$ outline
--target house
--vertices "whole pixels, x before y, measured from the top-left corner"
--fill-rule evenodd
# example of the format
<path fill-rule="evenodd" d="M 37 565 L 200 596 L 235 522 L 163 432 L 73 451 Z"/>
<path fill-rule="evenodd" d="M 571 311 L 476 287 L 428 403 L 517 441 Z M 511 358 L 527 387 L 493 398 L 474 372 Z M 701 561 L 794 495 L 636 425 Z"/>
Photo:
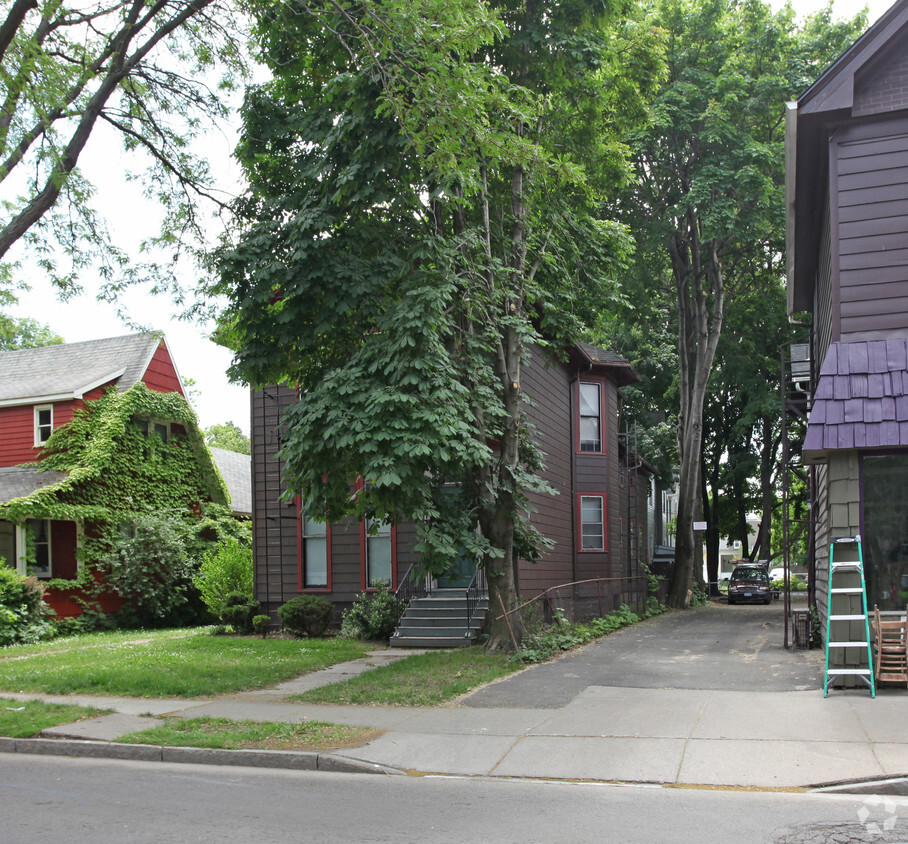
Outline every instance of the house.
<path fill-rule="evenodd" d="M 526 411 L 546 460 L 543 475 L 558 495 L 531 494 L 532 522 L 555 544 L 535 565 L 521 559 L 517 574 L 518 593 L 527 600 L 556 585 L 573 583 L 570 600 L 587 603 L 591 615 L 646 601 L 651 535 L 649 523 L 656 492 L 651 469 L 638 459 L 619 431 L 622 402 L 621 387 L 640 381 L 633 367 L 618 355 L 582 342 L 571 347 L 564 362 L 551 359 L 541 348 L 534 348 L 521 376 L 525 393 L 531 398 Z M 341 610 L 378 580 L 388 581 L 393 590 L 418 580 L 419 591 L 438 596 L 445 590 L 466 591 L 476 574 L 473 564 L 423 583 L 412 524 L 381 525 L 375 534 L 350 518 L 336 524 L 319 523 L 301 516 L 299 502 L 287 499 L 282 481 L 280 419 L 296 398 L 294 390 L 280 385 L 252 392 L 253 513 L 255 597 L 273 617 L 280 605 L 302 593 L 325 595 Z"/>
<path fill-rule="evenodd" d="M 168 510 L 183 512 L 199 509 L 205 501 L 228 506 L 229 495 L 200 431 L 166 341 L 155 334 L 134 334 L 121 337 L 0 353 L 0 556 L 22 573 L 31 573 L 52 584 L 47 601 L 61 616 L 78 615 L 93 563 L 108 549 L 113 538 L 128 527 L 132 513 Z M 117 596 L 104 594 L 100 608 L 114 612 L 118 607 Z M 64 584 L 73 580 L 73 590 Z"/>
<path fill-rule="evenodd" d="M 817 604 L 825 627 L 830 538 L 837 536 L 862 536 L 869 605 L 886 610 L 904 609 L 908 600 L 908 0 L 899 0 L 787 110 L 787 242 L 788 310 L 791 315 L 806 313 L 811 317 L 809 356 L 811 375 L 804 380 L 809 416 L 802 446 L 802 462 L 811 467 L 812 550 Z"/>

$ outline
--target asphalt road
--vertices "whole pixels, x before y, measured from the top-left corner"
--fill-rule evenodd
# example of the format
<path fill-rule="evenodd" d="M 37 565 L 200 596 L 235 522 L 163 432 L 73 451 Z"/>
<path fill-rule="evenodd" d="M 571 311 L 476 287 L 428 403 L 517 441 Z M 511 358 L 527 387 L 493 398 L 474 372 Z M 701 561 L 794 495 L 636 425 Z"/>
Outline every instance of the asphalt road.
<path fill-rule="evenodd" d="M 712 791 L 644 786 L 623 787 L 600 784 L 442 777 L 390 777 L 166 764 L 152 765 L 125 761 L 10 756 L 0 769 L 0 840 L 5 844 L 35 844 L 48 841 L 100 844 L 188 842 L 387 842 L 391 844 L 449 844 L 483 842 L 584 842 L 632 844 L 700 844 L 716 842 L 791 844 L 824 844 L 831 841 L 884 843 L 908 840 L 908 799 L 735 791 Z"/>
<path fill-rule="evenodd" d="M 463 706 L 542 708 L 564 706 L 589 686 L 746 691 L 802 691 L 822 687 L 823 652 L 783 648 L 783 613 L 780 601 L 769 606 L 720 604 L 667 613 L 626 628 L 553 662 L 537 666 L 482 689 L 462 701 Z"/>

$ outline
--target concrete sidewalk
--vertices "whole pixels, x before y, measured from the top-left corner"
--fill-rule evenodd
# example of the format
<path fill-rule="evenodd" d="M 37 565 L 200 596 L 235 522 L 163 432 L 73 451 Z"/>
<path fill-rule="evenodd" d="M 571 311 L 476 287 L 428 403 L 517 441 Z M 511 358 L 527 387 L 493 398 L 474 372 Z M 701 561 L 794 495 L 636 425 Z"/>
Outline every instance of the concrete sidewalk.
<path fill-rule="evenodd" d="M 804 788 L 835 783 L 908 777 L 908 731 L 904 730 L 907 702 L 904 689 L 882 689 L 873 700 L 866 690 L 832 691 L 824 700 L 822 690 L 769 692 L 588 686 L 564 705 L 542 708 L 480 708 L 458 705 L 435 708 L 394 708 L 309 705 L 284 702 L 285 695 L 337 680 L 408 653 L 379 651 L 364 660 L 344 664 L 268 690 L 235 694 L 207 701 L 126 699 L 91 696 L 59 696 L 1 693 L 5 697 L 91 705 L 114 709 L 116 714 L 47 730 L 45 736 L 94 742 L 111 741 L 127 733 L 153 725 L 163 715 L 281 721 L 318 720 L 380 728 L 386 733 L 365 746 L 337 751 L 316 765 L 315 754 L 300 754 L 296 765 L 286 753 L 235 751 L 208 752 L 208 761 L 227 764 L 234 752 L 237 764 L 274 764 L 283 767 L 325 767 L 336 770 L 400 771 L 459 775 L 764 788 Z M 79 745 L 68 741 L 58 746 L 66 756 L 78 752 Z M 129 747 L 117 746 L 117 758 L 129 758 Z M 148 758 L 148 748 L 137 747 L 135 758 Z M 902 783 L 887 788 L 890 792 L 907 793 Z M 52 742 L 43 742 L 41 752 L 54 752 Z M 189 755 L 183 761 L 207 761 Z M 877 784 L 871 790 L 888 790 Z"/>

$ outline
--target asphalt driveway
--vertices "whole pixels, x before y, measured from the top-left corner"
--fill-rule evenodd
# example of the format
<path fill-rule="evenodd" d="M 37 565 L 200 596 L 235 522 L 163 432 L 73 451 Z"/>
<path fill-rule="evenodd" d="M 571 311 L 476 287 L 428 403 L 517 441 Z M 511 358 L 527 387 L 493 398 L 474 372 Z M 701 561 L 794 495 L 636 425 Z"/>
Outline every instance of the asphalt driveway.
<path fill-rule="evenodd" d="M 462 700 L 461 705 L 475 707 L 551 708 L 564 706 L 590 686 L 611 687 L 740 691 L 803 691 L 822 688 L 823 652 L 783 648 L 783 609 L 780 601 L 768 606 L 719 604 L 682 611 L 669 612 L 607 636 L 554 662 L 540 665 L 482 689 Z"/>

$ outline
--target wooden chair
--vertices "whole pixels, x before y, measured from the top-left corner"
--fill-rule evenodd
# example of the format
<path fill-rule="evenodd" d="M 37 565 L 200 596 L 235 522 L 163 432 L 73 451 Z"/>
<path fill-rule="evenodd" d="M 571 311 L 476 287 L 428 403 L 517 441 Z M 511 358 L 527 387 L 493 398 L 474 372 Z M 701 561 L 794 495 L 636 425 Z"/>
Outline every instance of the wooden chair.
<path fill-rule="evenodd" d="M 877 682 L 903 682 L 908 689 L 908 616 L 900 620 L 882 620 L 878 606 L 875 604 L 873 613 L 874 647 L 874 676 Z"/>

